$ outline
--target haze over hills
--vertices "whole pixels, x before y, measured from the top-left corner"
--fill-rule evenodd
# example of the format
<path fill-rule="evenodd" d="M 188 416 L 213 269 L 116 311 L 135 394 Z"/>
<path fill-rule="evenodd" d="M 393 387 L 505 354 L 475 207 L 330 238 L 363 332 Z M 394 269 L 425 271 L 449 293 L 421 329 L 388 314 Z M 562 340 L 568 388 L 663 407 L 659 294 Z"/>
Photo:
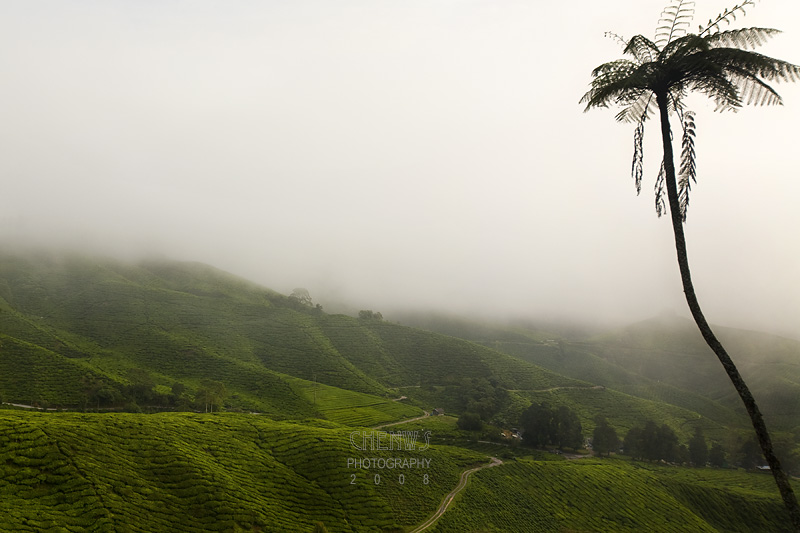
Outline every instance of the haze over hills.
<path fill-rule="evenodd" d="M 99 413 L 8 413 L 0 417 L 0 497 L 9 525 L 0 525 L 0 531 L 80 530 L 311 531 L 319 521 L 330 531 L 409 531 L 432 513 L 466 468 L 488 462 L 488 454 L 503 457 L 504 465 L 475 473 L 461 498 L 431 531 L 630 531 L 653 530 L 742 531 L 781 530 L 784 518 L 777 494 L 765 478 L 734 471 L 675 471 L 652 463 L 644 468 L 616 459 L 572 461 L 503 442 L 497 431 L 516 426 L 531 403 L 568 407 L 575 413 L 588 437 L 602 416 L 622 435 L 649 419 L 673 428 L 680 442 L 687 442 L 697 429 L 732 451 L 748 436 L 747 422 L 725 392 L 724 381 L 703 389 L 698 373 L 714 374 L 716 361 L 706 364 L 688 325 L 678 320 L 654 319 L 609 332 L 516 324 L 504 326 L 425 314 L 394 317 L 405 326 L 368 311 L 355 316 L 329 314 L 300 291 L 287 296 L 203 264 L 157 260 L 130 263 L 101 257 L 49 252 L 27 253 L 0 252 L 0 395 L 3 401 Z M 431 471 L 353 471 L 346 464 L 353 455 L 351 433 L 419 417 L 436 406 L 456 416 L 477 411 L 488 428 L 481 433 L 461 430 L 452 417 L 426 417 L 392 426 L 405 431 L 431 431 Z M 762 408 L 788 437 L 798 426 L 794 412 L 774 410 L 793 395 L 798 342 L 732 329 L 725 333 L 747 352 L 749 378 L 772 393 Z M 224 384 L 224 397 L 207 400 L 208 383 Z M 598 491 L 612 482 L 631 497 L 622 503 L 618 493 Z M 768 351 L 770 364 L 761 365 L 754 354 Z M 674 364 L 677 359 L 693 363 L 689 370 Z M 156 414 L 127 414 L 119 411 L 160 411 Z M 372 450 L 383 458 L 393 453 Z"/>
<path fill-rule="evenodd" d="M 3 377 L 5 393 L 10 399 L 44 401 L 52 404 L 77 405 L 82 401 L 80 388 L 88 381 L 119 389 L 130 382 L 133 370 L 145 370 L 159 386 L 170 387 L 178 380 L 194 392 L 202 379 L 214 376 L 229 384 L 232 405 L 286 416 L 313 413 L 312 407 L 293 390 L 283 375 L 377 396 L 390 397 L 389 388 L 429 385 L 453 385 L 456 379 L 488 378 L 507 389 L 538 389 L 579 383 L 473 343 L 398 325 L 378 319 L 361 320 L 343 315 L 334 315 L 204 265 L 188 263 L 146 262 L 137 265 L 85 257 L 42 254 L 36 257 L 4 256 L 0 262 L 0 312 L 5 358 L 34 355 L 42 361 L 39 372 L 45 377 L 51 369 L 76 376 L 53 389 L 43 377 L 35 384 L 16 375 L 22 367 L 9 362 Z M 34 389 L 12 388 L 23 382 Z"/>
<path fill-rule="evenodd" d="M 667 313 L 617 329 L 601 333 L 551 324 L 547 325 L 518 321 L 506 324 L 481 322 L 435 314 L 404 314 L 400 319 L 403 323 L 471 340 L 572 378 L 584 380 L 636 396 L 661 401 L 694 410 L 711 419 L 747 425 L 741 401 L 713 352 L 709 349 L 692 321 Z M 770 423 L 784 430 L 792 430 L 800 426 L 800 341 L 767 333 L 715 326 L 715 331 L 729 351 Z"/>

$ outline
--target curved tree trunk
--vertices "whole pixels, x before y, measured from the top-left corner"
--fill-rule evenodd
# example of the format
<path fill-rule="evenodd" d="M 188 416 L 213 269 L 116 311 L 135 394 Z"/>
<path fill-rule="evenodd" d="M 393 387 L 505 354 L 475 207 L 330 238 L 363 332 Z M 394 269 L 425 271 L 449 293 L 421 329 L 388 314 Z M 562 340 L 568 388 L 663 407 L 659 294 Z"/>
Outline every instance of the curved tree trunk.
<path fill-rule="evenodd" d="M 800 508 L 787 476 L 774 452 L 770 437 L 758 407 L 750 391 L 727 352 L 712 331 L 701 310 L 692 284 L 688 262 L 677 188 L 667 99 L 666 95 L 656 95 L 660 112 L 664 157 L 665 180 L 680 272 L 685 295 L 691 313 L 704 339 L 720 361 L 743 402 L 751 420 L 764 456 L 767 461 L 786 507 L 789 511 L 794 529 L 800 533 Z"/>

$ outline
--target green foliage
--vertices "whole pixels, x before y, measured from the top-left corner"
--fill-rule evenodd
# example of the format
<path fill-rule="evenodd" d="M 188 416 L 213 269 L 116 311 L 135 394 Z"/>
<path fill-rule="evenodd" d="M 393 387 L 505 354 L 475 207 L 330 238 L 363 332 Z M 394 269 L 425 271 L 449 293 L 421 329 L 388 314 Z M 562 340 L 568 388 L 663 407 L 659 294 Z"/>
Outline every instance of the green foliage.
<path fill-rule="evenodd" d="M 472 412 L 468 412 L 461 415 L 458 419 L 457 424 L 458 428 L 467 431 L 481 431 L 483 428 L 483 423 L 480 415 Z"/>
<path fill-rule="evenodd" d="M 745 441 L 739 450 L 739 455 L 738 464 L 745 469 L 752 469 L 758 466 L 763 465 L 765 461 L 762 452 L 761 448 L 754 437 Z"/>
<path fill-rule="evenodd" d="M 688 446 L 688 450 L 691 462 L 696 466 L 700 467 L 705 465 L 709 460 L 709 450 L 701 428 L 696 428 L 695 434 L 689 442 Z"/>
<path fill-rule="evenodd" d="M 645 459 L 651 461 L 656 461 L 660 460 L 669 462 L 678 460 L 680 455 L 678 438 L 673 429 L 665 424 L 658 426 L 653 420 L 648 420 L 643 427 L 633 427 L 628 432 L 623 442 L 624 453 L 634 458 Z"/>
<path fill-rule="evenodd" d="M 371 310 L 361 310 L 358 314 L 359 320 L 371 320 L 382 321 L 383 319 L 382 313 L 378 312 L 374 312 Z"/>
<path fill-rule="evenodd" d="M 201 383 L 196 395 L 198 402 L 204 406 L 206 412 L 214 412 L 214 405 L 216 404 L 220 410 L 221 405 L 227 395 L 227 389 L 224 383 L 215 380 L 205 379 Z"/>
<path fill-rule="evenodd" d="M 638 195 L 641 188 L 644 124 L 657 104 L 666 117 L 671 112 L 679 113 L 683 129 L 683 147 L 679 186 L 679 207 L 681 217 L 685 222 L 690 187 L 696 176 L 694 144 L 695 128 L 693 115 L 685 109 L 684 100 L 690 92 L 700 92 L 715 101 L 718 110 L 737 110 L 744 104 L 767 105 L 782 104 L 780 96 L 767 82 L 778 81 L 794 81 L 800 78 L 800 67 L 747 50 L 762 44 L 778 30 L 755 28 L 726 32 L 719 32 L 720 21 L 729 22 L 750 0 L 723 13 L 696 34 L 688 33 L 688 26 L 694 15 L 694 2 L 675 0 L 662 12 L 654 42 L 639 34 L 627 41 L 613 35 L 624 44 L 623 53 L 633 58 L 615 60 L 601 65 L 593 70 L 591 88 L 580 101 L 588 109 L 618 105 L 623 109 L 615 117 L 621 121 L 636 122 L 632 171 Z M 670 154 L 669 161 L 664 160 L 656 185 L 656 209 L 659 216 L 664 212 L 663 185 L 666 164 L 673 165 Z M 668 179 L 674 182 L 672 170 Z"/>
<path fill-rule="evenodd" d="M 533 404 L 521 415 L 520 424 L 524 430 L 523 437 L 523 442 L 528 445 L 536 447 L 542 447 L 551 444 L 561 449 L 565 447 L 576 449 L 583 446 L 582 426 L 577 416 L 570 408 L 562 405 L 552 409 L 547 403 Z"/>
<path fill-rule="evenodd" d="M 593 434 L 592 447 L 595 452 L 601 455 L 603 454 L 610 455 L 610 452 L 615 451 L 619 448 L 620 442 L 615 429 L 609 425 L 606 419 L 601 417 L 599 418 Z"/>
<path fill-rule="evenodd" d="M 725 451 L 723 447 L 720 443 L 713 443 L 709 451 L 708 458 L 708 462 L 713 466 L 720 468 L 726 466 L 726 455 Z"/>

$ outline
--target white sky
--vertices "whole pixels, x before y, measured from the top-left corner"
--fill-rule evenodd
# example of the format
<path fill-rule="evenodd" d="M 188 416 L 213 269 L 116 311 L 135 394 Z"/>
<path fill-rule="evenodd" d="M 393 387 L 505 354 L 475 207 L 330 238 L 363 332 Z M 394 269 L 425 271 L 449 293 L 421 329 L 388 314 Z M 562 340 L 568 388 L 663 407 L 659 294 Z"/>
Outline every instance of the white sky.
<path fill-rule="evenodd" d="M 286 293 L 302 285 L 323 305 L 339 297 L 375 311 L 404 306 L 539 316 L 639 320 L 669 308 L 685 315 L 669 220 L 654 215 L 652 188 L 660 160 L 658 123 L 648 122 L 645 183 L 638 199 L 630 175 L 633 125 L 615 123 L 612 110 L 583 113 L 579 101 L 597 64 L 621 57 L 621 48 L 602 33 L 652 35 L 664 1 L 632 0 L 553 2 L 498 0 L 269 0 L 7 1 L 0 3 L 0 211 L 2 234 L 65 244 L 77 242 L 115 252 L 155 251 L 173 258 L 207 262 Z M 737 114 L 714 114 L 712 103 L 696 99 L 699 171 L 686 228 L 696 288 L 709 321 L 800 335 L 800 221 L 796 126 L 800 121 L 800 85 L 778 85 L 785 107 L 748 108 Z M 736 25 L 776 27 L 785 32 L 758 51 L 800 64 L 800 1 L 763 0 Z M 698 1 L 697 25 L 735 2 Z"/>

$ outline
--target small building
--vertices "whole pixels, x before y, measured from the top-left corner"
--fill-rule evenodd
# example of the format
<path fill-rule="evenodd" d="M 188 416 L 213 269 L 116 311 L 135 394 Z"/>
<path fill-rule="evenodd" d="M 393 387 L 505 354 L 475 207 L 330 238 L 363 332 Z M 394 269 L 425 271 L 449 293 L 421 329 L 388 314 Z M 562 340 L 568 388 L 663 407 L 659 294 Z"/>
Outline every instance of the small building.
<path fill-rule="evenodd" d="M 436 408 L 432 410 L 431 415 L 432 416 L 439 416 L 444 415 L 444 409 L 442 408 Z"/>

